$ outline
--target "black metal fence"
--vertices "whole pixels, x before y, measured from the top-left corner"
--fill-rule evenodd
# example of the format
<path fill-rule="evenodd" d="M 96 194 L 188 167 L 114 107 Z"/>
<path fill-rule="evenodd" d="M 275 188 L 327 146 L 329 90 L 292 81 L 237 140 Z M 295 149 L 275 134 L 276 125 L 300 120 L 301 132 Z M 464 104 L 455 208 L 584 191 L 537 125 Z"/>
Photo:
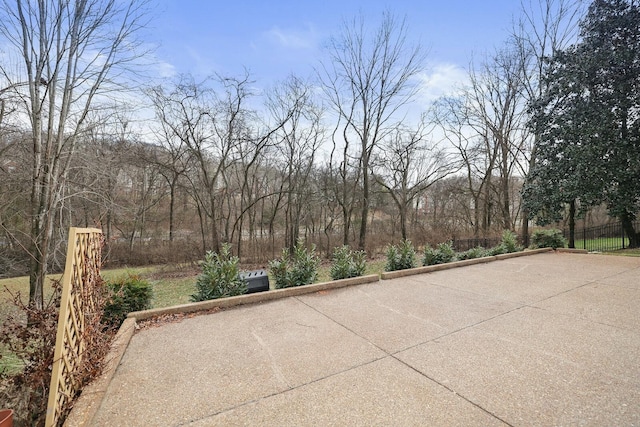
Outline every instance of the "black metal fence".
<path fill-rule="evenodd" d="M 613 251 L 626 248 L 629 244 L 629 239 L 626 237 L 621 223 L 617 222 L 599 226 L 583 228 L 576 228 L 574 236 L 575 242 L 575 248 L 602 252 Z M 569 238 L 569 230 L 565 228 L 562 235 L 568 240 Z M 640 226 L 640 221 L 634 221 L 634 229 L 638 230 Z"/>

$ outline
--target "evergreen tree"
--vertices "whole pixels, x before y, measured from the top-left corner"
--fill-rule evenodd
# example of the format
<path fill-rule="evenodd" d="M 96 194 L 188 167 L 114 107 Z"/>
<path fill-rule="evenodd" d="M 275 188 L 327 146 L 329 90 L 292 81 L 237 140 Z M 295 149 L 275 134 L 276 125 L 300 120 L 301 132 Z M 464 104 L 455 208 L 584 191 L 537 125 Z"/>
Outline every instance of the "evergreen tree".
<path fill-rule="evenodd" d="M 540 224 L 558 220 L 565 205 L 577 199 L 582 210 L 600 203 L 606 203 L 610 215 L 620 219 L 632 247 L 640 247 L 640 233 L 633 229 L 633 221 L 640 210 L 640 44 L 640 6 L 636 0 L 594 0 L 582 24 L 579 42 L 563 51 L 555 53 L 549 62 L 546 75 L 549 90 L 531 105 L 532 117 L 531 125 L 540 136 L 537 165 L 532 169 L 528 185 L 524 189 L 525 203 Z"/>

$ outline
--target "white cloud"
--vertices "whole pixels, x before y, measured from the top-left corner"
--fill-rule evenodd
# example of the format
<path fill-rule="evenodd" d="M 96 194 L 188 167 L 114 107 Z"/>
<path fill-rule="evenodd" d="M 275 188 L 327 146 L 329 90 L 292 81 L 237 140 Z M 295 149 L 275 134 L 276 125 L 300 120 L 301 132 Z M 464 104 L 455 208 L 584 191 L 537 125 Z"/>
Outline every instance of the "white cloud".
<path fill-rule="evenodd" d="M 419 97 L 421 103 L 428 104 L 443 96 L 452 95 L 459 91 L 461 87 L 468 83 L 468 74 L 465 69 L 457 65 L 449 63 L 439 63 L 431 66 L 429 71 L 420 74 L 419 79 L 420 92 Z"/>
<path fill-rule="evenodd" d="M 178 74 L 177 73 L 176 67 L 172 64 L 167 62 L 161 61 L 157 64 L 157 73 L 159 77 L 164 78 L 169 78 L 173 77 Z"/>
<path fill-rule="evenodd" d="M 283 29 L 277 26 L 272 27 L 271 29 L 264 33 L 264 35 L 269 42 L 277 45 L 283 48 L 292 49 L 312 49 L 316 47 L 318 37 L 316 31 L 310 24 L 305 29 L 301 30 L 295 29 Z"/>

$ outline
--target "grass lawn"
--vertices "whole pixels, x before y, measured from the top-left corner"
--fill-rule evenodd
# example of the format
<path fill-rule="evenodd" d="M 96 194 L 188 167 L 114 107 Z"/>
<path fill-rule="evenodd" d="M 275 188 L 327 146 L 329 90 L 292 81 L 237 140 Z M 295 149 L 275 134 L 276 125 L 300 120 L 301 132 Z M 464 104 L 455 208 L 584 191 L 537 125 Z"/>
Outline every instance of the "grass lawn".
<path fill-rule="evenodd" d="M 640 257 L 640 248 L 636 248 L 634 249 L 622 249 L 614 251 L 608 252 L 605 253 L 609 255 L 623 256 L 627 256 Z"/>
<path fill-rule="evenodd" d="M 153 286 L 153 293 L 152 308 L 166 307 L 190 302 L 190 296 L 196 292 L 195 282 L 199 273 L 197 269 L 185 267 L 179 267 L 175 270 L 168 266 L 159 268 L 149 274 L 142 276 L 150 281 Z M 365 271 L 365 275 L 374 274 L 379 274 L 384 271 L 386 259 L 376 259 L 367 261 L 367 267 Z M 317 282 L 325 282 L 331 280 L 330 273 L 330 263 L 324 262 L 319 269 Z M 274 279 L 270 275 L 270 282 L 272 289 L 274 286 Z"/>
<path fill-rule="evenodd" d="M 166 266 L 153 266 L 133 268 L 107 269 L 102 271 L 102 275 L 106 281 L 127 275 L 138 275 L 152 284 L 153 290 L 152 308 L 156 308 L 182 304 L 190 302 L 190 296 L 196 292 L 195 284 L 199 271 L 196 265 L 180 265 L 176 266 L 168 265 Z M 21 297 L 26 299 L 28 295 L 28 276 L 6 279 L 0 279 L 0 321 L 4 319 L 9 311 L 13 310 L 13 306 L 9 300 L 12 294 L 20 293 Z M 386 259 L 376 259 L 367 261 L 366 274 L 380 274 L 384 269 Z M 330 265 L 327 261 L 319 267 L 318 282 L 330 281 Z M 51 297 L 51 285 L 45 287 L 45 298 Z M 50 275 L 49 279 L 59 279 L 61 275 Z M 273 285 L 273 277 L 271 281 Z"/>

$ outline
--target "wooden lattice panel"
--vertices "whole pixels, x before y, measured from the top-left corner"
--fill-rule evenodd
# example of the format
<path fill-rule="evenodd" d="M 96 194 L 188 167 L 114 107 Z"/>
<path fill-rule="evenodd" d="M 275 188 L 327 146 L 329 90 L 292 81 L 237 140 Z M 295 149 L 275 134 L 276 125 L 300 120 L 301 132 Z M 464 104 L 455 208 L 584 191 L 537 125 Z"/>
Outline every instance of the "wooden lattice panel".
<path fill-rule="evenodd" d="M 55 426 L 59 423 L 62 412 L 66 406 L 79 390 L 79 384 L 77 379 L 78 369 L 82 360 L 85 346 L 83 340 L 85 312 L 92 311 L 95 301 L 95 293 L 88 278 L 95 277 L 99 274 L 101 258 L 101 245 L 102 233 L 100 229 L 84 228 L 70 228 L 69 235 L 66 264 L 63 278 L 61 299 L 55 350 L 47 411 L 46 426 Z"/>

